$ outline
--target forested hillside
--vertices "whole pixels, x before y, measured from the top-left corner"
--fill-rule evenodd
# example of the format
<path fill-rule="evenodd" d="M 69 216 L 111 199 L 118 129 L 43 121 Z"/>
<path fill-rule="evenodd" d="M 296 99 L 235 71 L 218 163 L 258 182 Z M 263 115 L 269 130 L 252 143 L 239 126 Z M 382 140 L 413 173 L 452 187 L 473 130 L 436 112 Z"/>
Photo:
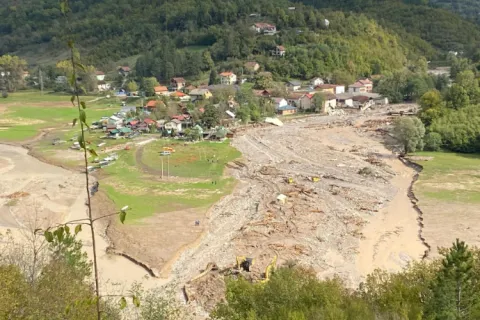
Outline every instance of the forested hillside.
<path fill-rule="evenodd" d="M 476 22 L 476 23 L 480 23 L 480 16 L 479 18 L 480 10 L 480 1 L 476 0 L 430 0 L 429 3 L 430 5 L 435 7 L 442 8 L 455 12 L 466 18 Z"/>
<path fill-rule="evenodd" d="M 361 12 L 374 19 L 384 27 L 396 31 L 401 37 L 414 45 L 419 45 L 415 38 L 418 37 L 429 43 L 434 47 L 446 51 L 464 51 L 467 55 L 472 54 L 479 47 L 480 39 L 480 28 L 475 24 L 470 22 L 451 12 L 437 8 L 433 8 L 427 5 L 428 1 L 418 0 L 301 0 L 305 4 L 312 5 L 319 8 L 334 8 L 338 10 Z"/>

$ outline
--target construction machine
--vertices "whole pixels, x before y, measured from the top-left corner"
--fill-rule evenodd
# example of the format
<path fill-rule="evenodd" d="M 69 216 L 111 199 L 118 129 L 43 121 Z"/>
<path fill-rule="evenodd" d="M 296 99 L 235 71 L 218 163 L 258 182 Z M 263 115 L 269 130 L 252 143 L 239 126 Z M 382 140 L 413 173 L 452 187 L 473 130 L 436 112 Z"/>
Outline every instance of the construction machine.
<path fill-rule="evenodd" d="M 310 176 L 310 180 L 313 182 L 317 182 L 320 181 L 320 177 L 316 176 L 312 176 L 311 178 Z"/>
<path fill-rule="evenodd" d="M 276 265 L 278 256 L 276 254 L 269 265 L 268 264 L 265 270 L 265 279 L 259 282 L 264 283 L 265 283 L 269 281 L 271 276 L 276 269 Z"/>
<path fill-rule="evenodd" d="M 289 184 L 293 184 L 294 182 L 293 178 L 292 177 L 288 177 L 287 179 L 286 177 L 286 182 Z"/>
<path fill-rule="evenodd" d="M 236 259 L 237 266 L 236 266 L 238 270 L 242 269 L 247 272 L 250 272 L 250 268 L 252 267 L 254 263 L 254 260 L 255 259 L 242 256 L 237 256 Z"/>

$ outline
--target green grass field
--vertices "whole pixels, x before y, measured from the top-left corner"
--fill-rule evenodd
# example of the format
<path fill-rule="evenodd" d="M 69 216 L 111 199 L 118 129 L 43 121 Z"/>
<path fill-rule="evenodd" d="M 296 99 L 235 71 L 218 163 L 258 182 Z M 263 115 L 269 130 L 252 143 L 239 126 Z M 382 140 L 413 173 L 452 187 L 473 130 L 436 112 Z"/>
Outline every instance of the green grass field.
<path fill-rule="evenodd" d="M 215 176 L 201 181 L 197 178 L 207 178 L 200 169 L 190 171 L 192 175 L 185 174 L 180 178 L 171 177 L 167 180 L 166 173 L 163 181 L 159 174 L 151 174 L 143 172 L 136 162 L 135 155 L 136 149 L 127 151 L 123 150 L 118 152 L 119 158 L 114 164 L 103 169 L 109 176 L 101 181 L 101 183 L 108 195 L 116 204 L 118 208 L 128 205 L 133 209 L 129 219 L 133 224 L 138 219 L 150 216 L 155 213 L 170 212 L 183 209 L 194 208 L 201 208 L 205 210 L 223 196 L 231 192 L 235 185 L 235 179 L 221 177 L 225 162 L 216 164 L 215 170 Z M 192 151 L 186 148 L 177 148 L 175 153 L 176 161 L 172 158 L 171 169 L 175 168 L 174 172 L 181 172 L 183 168 L 191 168 L 197 165 L 204 169 L 206 160 L 192 159 Z M 237 158 L 241 154 L 227 143 L 213 145 L 212 150 L 217 150 L 217 153 L 228 155 L 230 160 Z M 155 153 L 158 158 L 159 143 L 145 145 L 145 149 L 148 154 Z M 173 167 L 172 163 L 177 163 L 178 167 Z M 212 178 L 216 180 L 216 184 L 212 184 Z M 206 145 L 209 143 L 199 143 L 199 145 Z M 185 178 L 193 178 L 191 180 Z"/>
<path fill-rule="evenodd" d="M 6 110 L 2 110 L 0 114 L 0 141 L 20 141 L 29 139 L 35 137 L 42 129 L 49 128 L 65 128 L 74 118 L 78 118 L 78 110 L 71 104 L 69 95 L 50 94 L 46 93 L 42 95 L 39 91 L 20 91 L 15 93 L 10 94 L 8 98 L 1 101 Z M 87 122 L 89 123 L 103 116 L 108 116 L 119 110 L 120 103 L 116 98 L 104 99 L 93 102 L 88 102 L 98 97 L 90 96 L 85 96 L 80 98 L 87 103 Z"/>
<path fill-rule="evenodd" d="M 161 171 L 162 161 L 162 156 L 158 153 L 163 150 L 163 147 L 170 147 L 174 148 L 176 152 L 169 156 L 170 174 L 174 176 L 192 178 L 215 178 L 223 175 L 225 164 L 241 156 L 240 152 L 230 146 L 228 141 L 224 142 L 201 142 L 193 144 L 187 144 L 173 140 L 161 140 L 148 145 L 143 154 L 143 162 L 148 166 Z M 164 168 L 167 162 L 163 156 Z"/>
<path fill-rule="evenodd" d="M 420 152 L 415 154 L 421 156 L 433 157 L 434 160 L 417 162 L 425 168 L 421 173 L 419 179 L 415 185 L 415 192 L 419 198 L 423 197 L 442 201 L 470 203 L 480 203 L 480 155 L 468 154 L 463 154 L 448 152 Z"/>

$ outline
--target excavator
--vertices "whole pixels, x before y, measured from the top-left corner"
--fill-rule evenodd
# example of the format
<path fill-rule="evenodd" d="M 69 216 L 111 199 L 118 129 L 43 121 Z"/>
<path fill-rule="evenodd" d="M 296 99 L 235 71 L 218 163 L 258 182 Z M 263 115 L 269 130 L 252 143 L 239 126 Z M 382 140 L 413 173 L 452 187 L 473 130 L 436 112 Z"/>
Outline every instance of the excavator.
<path fill-rule="evenodd" d="M 254 265 L 254 260 L 255 259 L 242 256 L 237 256 L 236 259 L 237 265 L 237 269 L 239 270 L 241 269 L 247 272 L 250 272 L 250 268 Z M 269 263 L 265 269 L 264 275 L 264 279 L 259 282 L 264 283 L 265 283 L 269 281 L 271 274 L 275 271 L 278 257 L 279 256 L 275 255 L 271 262 Z"/>

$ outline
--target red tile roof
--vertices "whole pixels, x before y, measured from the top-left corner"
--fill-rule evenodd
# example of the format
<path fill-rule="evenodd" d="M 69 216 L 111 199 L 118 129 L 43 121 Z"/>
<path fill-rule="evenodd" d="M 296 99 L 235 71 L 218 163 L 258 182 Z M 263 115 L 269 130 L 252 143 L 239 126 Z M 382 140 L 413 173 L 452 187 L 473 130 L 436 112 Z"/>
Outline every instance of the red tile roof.
<path fill-rule="evenodd" d="M 179 91 L 177 91 L 172 94 L 171 95 L 171 96 L 178 97 L 183 97 L 188 95 L 184 93 Z"/>
<path fill-rule="evenodd" d="M 164 92 L 168 91 L 168 88 L 165 86 L 156 86 L 154 89 L 155 92 Z"/>
<path fill-rule="evenodd" d="M 98 75 L 105 75 L 105 73 L 101 71 L 96 71 L 95 74 Z"/>
<path fill-rule="evenodd" d="M 254 26 L 261 29 L 270 28 L 274 28 L 275 26 L 271 24 L 267 23 L 264 23 L 260 22 L 262 23 L 257 23 L 253 24 L 256 25 Z"/>
<path fill-rule="evenodd" d="M 184 121 L 186 118 L 186 116 L 184 115 L 176 115 L 171 117 L 173 118 L 171 119 L 176 119 L 180 121 Z"/>
<path fill-rule="evenodd" d="M 133 120 L 128 123 L 133 126 L 134 126 L 140 122 L 137 120 Z"/>
<path fill-rule="evenodd" d="M 157 122 L 151 119 L 147 118 L 143 120 L 145 121 L 144 122 L 149 125 Z"/>
<path fill-rule="evenodd" d="M 150 100 L 149 102 L 148 100 L 146 107 L 149 108 L 155 108 L 156 106 L 156 100 Z"/>
<path fill-rule="evenodd" d="M 126 66 L 123 66 L 119 68 L 122 69 L 124 71 L 129 72 L 131 70 L 130 67 Z"/>
<path fill-rule="evenodd" d="M 224 72 L 220 73 L 220 76 L 228 77 L 234 75 L 233 72 Z"/>
<path fill-rule="evenodd" d="M 283 46 L 276 46 L 277 49 L 281 51 L 285 51 L 285 47 Z"/>

